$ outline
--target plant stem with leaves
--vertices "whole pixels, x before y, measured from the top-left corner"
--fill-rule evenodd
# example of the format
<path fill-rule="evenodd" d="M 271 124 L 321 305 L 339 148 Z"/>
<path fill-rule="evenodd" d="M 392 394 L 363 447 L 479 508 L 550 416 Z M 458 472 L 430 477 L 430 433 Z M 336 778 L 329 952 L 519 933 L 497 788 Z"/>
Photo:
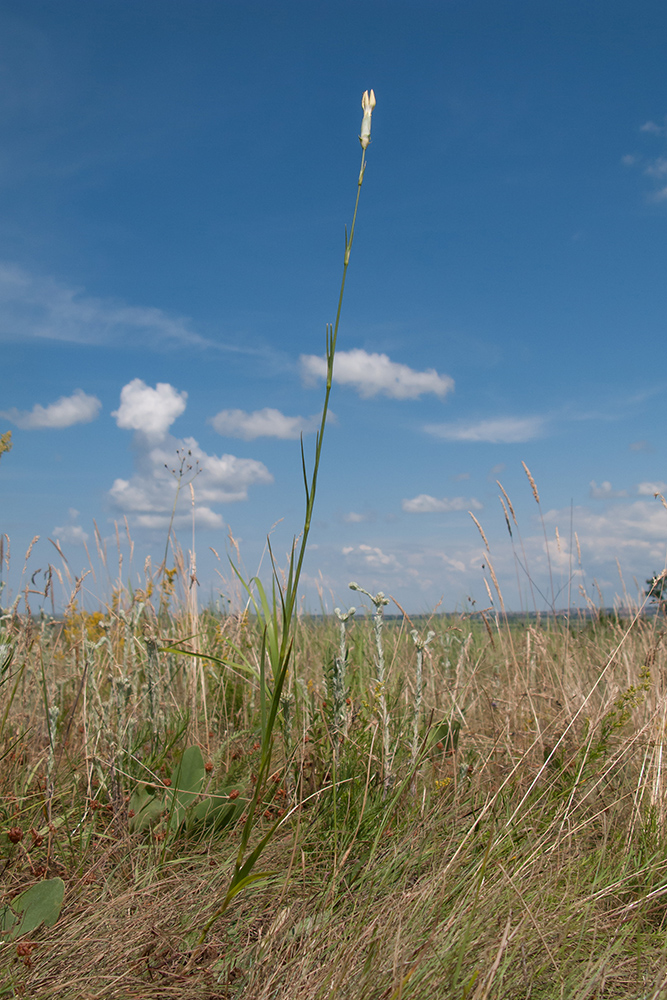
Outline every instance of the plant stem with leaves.
<path fill-rule="evenodd" d="M 362 99 L 363 117 L 360 138 L 362 153 L 354 210 L 349 236 L 346 229 L 343 269 L 335 322 L 327 325 L 325 346 L 326 366 L 326 385 L 320 427 L 316 437 L 313 467 L 309 477 L 302 437 L 301 442 L 302 469 L 306 503 L 303 528 L 299 540 L 294 539 L 285 582 L 281 577 L 269 542 L 269 551 L 272 567 L 271 600 L 258 576 L 246 582 L 236 566 L 235 572 L 247 593 L 262 627 L 262 640 L 259 681 L 262 731 L 261 735 L 260 762 L 254 794 L 248 808 L 233 873 L 221 905 L 209 919 L 202 931 L 201 941 L 240 891 L 270 873 L 254 871 L 260 856 L 281 821 L 273 825 L 248 855 L 247 851 L 257 809 L 262 798 L 270 772 L 275 727 L 294 644 L 298 590 L 312 522 L 323 442 L 333 378 L 334 361 L 347 273 L 354 237 L 360 196 L 366 165 L 366 150 L 370 141 L 371 115 L 376 102 L 373 90 L 365 92 Z"/>
<path fill-rule="evenodd" d="M 376 648 L 376 684 L 375 695 L 378 717 L 382 732 L 383 750 L 383 769 L 385 793 L 389 790 L 393 783 L 392 767 L 394 754 L 391 746 L 390 723 L 390 716 L 387 704 L 386 692 L 384 650 L 383 643 L 384 607 L 389 604 L 389 599 L 380 591 L 374 596 L 355 582 L 348 584 L 351 590 L 359 592 L 368 597 L 375 607 L 375 612 L 373 616 L 373 625 Z"/>

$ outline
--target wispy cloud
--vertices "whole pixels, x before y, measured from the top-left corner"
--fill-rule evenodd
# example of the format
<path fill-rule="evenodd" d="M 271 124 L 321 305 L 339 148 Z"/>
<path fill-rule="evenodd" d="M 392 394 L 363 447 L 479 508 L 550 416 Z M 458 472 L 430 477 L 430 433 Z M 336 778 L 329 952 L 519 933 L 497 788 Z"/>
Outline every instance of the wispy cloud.
<path fill-rule="evenodd" d="M 89 536 L 87 532 L 79 525 L 67 525 L 53 528 L 53 534 L 57 542 L 62 545 L 82 545 L 88 542 Z"/>
<path fill-rule="evenodd" d="M 8 263 L 0 263 L 0 340 L 8 341 L 42 339 L 91 345 L 114 344 L 127 346 L 138 342 L 153 349 L 168 346 L 207 346 L 210 342 L 192 330 L 190 322 L 186 317 L 173 316 L 156 307 L 130 305 L 87 295 L 80 289 L 66 285 L 53 278 L 37 276 L 18 266 Z"/>
<path fill-rule="evenodd" d="M 644 496 L 655 496 L 655 494 L 665 494 L 667 491 L 667 483 L 660 481 L 645 481 L 638 484 L 637 491 L 638 494 Z"/>
<path fill-rule="evenodd" d="M 387 354 L 369 353 L 361 349 L 338 352 L 335 360 L 334 379 L 337 383 L 353 386 L 362 398 L 370 398 L 380 394 L 396 399 L 416 399 L 425 394 L 433 394 L 443 399 L 454 387 L 454 381 L 447 375 L 440 375 L 433 369 L 417 371 L 404 364 L 391 361 Z M 313 355 L 301 355 L 300 362 L 303 380 L 307 384 L 314 384 L 317 380 L 326 378 L 327 371 L 325 358 Z"/>
<path fill-rule="evenodd" d="M 484 419 L 474 422 L 461 422 L 425 425 L 424 430 L 431 435 L 451 441 L 497 443 L 520 443 L 529 441 L 539 437 L 544 433 L 545 421 L 540 417 L 516 418 L 508 417 Z"/>
<path fill-rule="evenodd" d="M 195 495 L 195 521 L 202 528 L 221 528 L 224 522 L 221 514 L 213 509 L 216 505 L 246 500 L 250 486 L 273 483 L 273 476 L 262 462 L 229 454 L 220 456 L 207 454 L 193 437 L 178 439 L 168 433 L 169 426 L 185 411 L 187 395 L 167 383 L 159 383 L 154 390 L 138 378 L 122 388 L 120 408 L 114 413 L 119 427 L 135 431 L 135 472 L 129 479 L 117 478 L 109 491 L 109 499 L 114 510 L 128 516 L 135 527 L 164 530 L 169 526 L 176 497 L 179 462 L 183 461 L 184 480 L 192 482 Z M 178 509 L 173 523 L 177 527 L 189 524 L 191 516 L 189 491 L 181 491 Z"/>
<path fill-rule="evenodd" d="M 627 490 L 614 490 L 609 481 L 604 481 L 598 486 L 595 480 L 590 482 L 590 496 L 594 499 L 611 499 L 628 497 Z"/>
<path fill-rule="evenodd" d="M 422 494 L 410 499 L 404 499 L 401 505 L 404 512 L 420 514 L 425 513 L 444 513 L 454 511 L 460 511 L 472 509 L 481 510 L 483 505 L 474 498 L 468 499 L 461 497 L 448 498 L 444 497 L 440 499 L 426 494 Z"/>
<path fill-rule="evenodd" d="M 398 571 L 401 567 L 399 562 L 395 555 L 386 553 L 378 547 L 372 546 L 365 544 L 361 544 L 357 546 L 344 546 L 341 553 L 350 560 L 363 563 L 363 564 L 372 568 L 380 568 L 387 570 Z"/>
<path fill-rule="evenodd" d="M 663 120 L 663 124 L 658 124 L 650 120 L 640 126 L 640 131 L 662 136 L 667 135 L 667 115 Z"/>
<path fill-rule="evenodd" d="M 89 538 L 88 533 L 77 523 L 79 515 L 79 511 L 70 507 L 69 512 L 70 523 L 63 526 L 56 526 L 52 531 L 53 536 L 59 544 L 74 545 L 85 545 Z"/>
<path fill-rule="evenodd" d="M 363 523 L 374 521 L 376 517 L 375 512 L 370 512 L 362 513 L 351 511 L 343 515 L 343 521 L 350 524 Z"/>
<path fill-rule="evenodd" d="M 303 434 L 313 433 L 320 427 L 321 417 L 316 414 L 310 417 L 288 416 L 273 408 L 264 408 L 260 410 L 249 412 L 238 409 L 221 411 L 208 421 L 218 433 L 223 436 L 238 438 L 249 441 L 261 437 L 275 438 L 284 440 L 297 439 Z"/>
<path fill-rule="evenodd" d="M 94 421 L 99 414 L 102 404 L 95 396 L 87 395 L 82 389 L 77 389 L 71 396 L 61 397 L 55 402 L 47 405 L 35 404 L 31 411 L 22 411 L 14 408 L 4 411 L 0 411 L 0 415 L 13 423 L 18 427 L 25 430 L 44 429 L 62 429 L 78 424 L 84 424 Z"/>
<path fill-rule="evenodd" d="M 660 179 L 664 179 L 667 175 L 667 158 L 663 157 L 658 157 L 650 162 L 645 171 L 646 175 Z"/>
<path fill-rule="evenodd" d="M 643 173 L 657 182 L 657 186 L 648 197 L 652 202 L 662 202 L 667 200 L 667 187 L 664 183 L 667 179 L 667 157 L 661 156 L 649 158 L 630 154 L 623 157 L 621 161 L 624 166 L 641 168 Z M 664 139 L 667 135 L 667 115 L 660 124 L 651 120 L 644 123 L 640 128 L 640 132 Z"/>

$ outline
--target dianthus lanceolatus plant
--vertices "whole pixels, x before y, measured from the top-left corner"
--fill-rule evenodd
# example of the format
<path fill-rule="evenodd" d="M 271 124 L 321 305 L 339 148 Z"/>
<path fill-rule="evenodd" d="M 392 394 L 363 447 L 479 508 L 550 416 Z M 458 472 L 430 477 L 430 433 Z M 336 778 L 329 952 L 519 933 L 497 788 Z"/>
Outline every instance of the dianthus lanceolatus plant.
<path fill-rule="evenodd" d="M 257 576 L 245 581 L 237 567 L 233 567 L 248 596 L 262 629 L 262 641 L 259 680 L 262 736 L 261 737 L 260 762 L 254 794 L 248 807 L 233 872 L 225 895 L 220 906 L 206 923 L 201 935 L 202 942 L 210 929 L 226 910 L 233 899 L 250 884 L 271 874 L 255 870 L 258 860 L 280 823 L 284 822 L 289 813 L 270 828 L 252 850 L 248 850 L 256 812 L 269 778 L 275 726 L 280 710 L 282 693 L 292 657 L 298 590 L 312 522 L 323 443 L 332 386 L 336 347 L 347 273 L 354 237 L 360 195 L 366 167 L 366 152 L 370 142 L 372 112 L 376 105 L 374 90 L 364 92 L 362 99 L 363 118 L 359 138 L 362 150 L 355 205 L 349 235 L 346 227 L 343 270 L 335 321 L 326 327 L 326 383 L 320 428 L 316 436 L 313 466 L 309 475 L 302 437 L 301 452 L 305 499 L 305 512 L 303 528 L 299 537 L 294 540 L 286 575 L 282 576 L 277 567 L 269 544 L 272 567 L 272 586 L 270 596 Z"/>

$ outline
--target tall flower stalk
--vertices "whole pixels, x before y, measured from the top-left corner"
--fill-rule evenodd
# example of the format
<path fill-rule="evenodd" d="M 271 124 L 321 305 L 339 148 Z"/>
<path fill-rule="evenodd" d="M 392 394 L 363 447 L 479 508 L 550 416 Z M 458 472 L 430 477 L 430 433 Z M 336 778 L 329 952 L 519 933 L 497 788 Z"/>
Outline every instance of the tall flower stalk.
<path fill-rule="evenodd" d="M 392 769 L 394 753 L 391 746 L 390 721 L 390 715 L 387 703 L 383 638 L 384 618 L 384 607 L 390 603 L 381 590 L 374 596 L 355 582 L 351 582 L 348 587 L 367 596 L 374 606 L 373 626 L 376 648 L 376 676 L 375 699 L 377 714 L 382 733 L 383 759 L 383 774 L 385 795 L 393 783 L 393 773 Z"/>
<path fill-rule="evenodd" d="M 262 628 L 262 646 L 260 659 L 259 686 L 262 734 L 260 748 L 260 761 L 254 795 L 248 807 L 236 860 L 227 891 L 220 906 L 206 923 L 201 935 L 202 942 L 213 925 L 222 915 L 239 892 L 268 873 L 255 871 L 256 864 L 280 822 L 275 823 L 248 854 L 248 847 L 258 806 L 262 799 L 270 773 L 275 726 L 281 704 L 281 698 L 293 651 L 298 590 L 310 532 L 317 488 L 319 469 L 332 385 L 335 354 L 347 273 L 354 237 L 360 196 L 366 165 L 366 151 L 370 141 L 371 118 L 376 102 L 373 90 L 365 92 L 362 98 L 363 115 L 360 139 L 362 152 L 353 217 L 349 233 L 345 230 L 345 246 L 342 277 L 334 324 L 327 324 L 325 344 L 326 364 L 326 385 L 320 427 L 317 433 L 312 471 L 308 473 L 303 437 L 300 442 L 305 499 L 304 523 L 299 540 L 294 540 L 286 578 L 278 571 L 269 542 L 273 574 L 270 597 L 258 576 L 246 581 L 235 566 L 235 572 L 246 591 Z"/>
<path fill-rule="evenodd" d="M 341 740 L 346 735 L 348 722 L 348 712 L 347 707 L 348 695 L 346 674 L 347 670 L 348 651 L 346 636 L 346 629 L 348 621 L 355 615 L 356 609 L 352 606 L 346 613 L 335 607 L 334 613 L 338 620 L 339 628 L 339 654 L 334 656 L 330 676 L 327 676 L 328 695 L 331 699 L 334 740 L 334 756 L 337 756 Z"/>
<path fill-rule="evenodd" d="M 423 660 L 425 647 L 435 638 L 435 632 L 429 630 L 425 638 L 421 637 L 416 629 L 412 629 L 410 634 L 416 647 L 417 655 L 417 662 L 415 686 L 415 696 L 411 753 L 411 761 L 413 768 L 416 763 L 419 749 L 419 728 L 423 690 L 424 685 L 423 678 Z"/>

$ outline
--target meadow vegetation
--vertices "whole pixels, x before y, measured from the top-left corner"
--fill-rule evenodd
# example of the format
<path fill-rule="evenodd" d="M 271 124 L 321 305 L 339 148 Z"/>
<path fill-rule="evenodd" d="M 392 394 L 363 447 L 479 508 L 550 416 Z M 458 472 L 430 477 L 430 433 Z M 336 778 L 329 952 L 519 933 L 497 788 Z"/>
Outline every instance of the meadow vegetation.
<path fill-rule="evenodd" d="M 590 608 L 580 616 L 507 617 L 492 569 L 495 602 L 484 612 L 412 620 L 384 595 L 351 584 L 357 608 L 315 618 L 297 614 L 299 581 L 313 512 L 345 276 L 335 323 L 327 332 L 328 385 L 312 473 L 303 454 L 306 520 L 283 573 L 272 557 L 272 580 L 246 579 L 234 561 L 230 612 L 197 608 L 194 563 L 181 555 L 170 530 L 164 562 L 132 590 L 119 575 L 109 605 L 93 614 L 83 609 L 79 579 L 61 616 L 45 613 L 57 568 L 22 589 L 0 618 L 0 995 L 47 1000 L 226 998 L 529 1000 L 667 997 L 667 818 L 665 765 L 667 633 L 664 614 L 646 615 L 640 605 L 624 618 Z M 364 95 L 363 158 L 370 136 L 373 93 Z M 355 223 L 344 245 L 346 275 Z"/>
<path fill-rule="evenodd" d="M 294 630 L 294 664 L 285 681 L 266 767 L 260 668 L 265 629 L 256 615 L 201 612 L 194 641 L 191 615 L 173 610 L 159 622 L 149 597 L 125 594 L 104 616 L 72 611 L 61 621 L 14 615 L 3 620 L 0 806 L 2 885 L 6 905 L 44 880 L 63 880 L 65 892 L 58 919 L 0 944 L 4 995 L 35 997 L 503 997 L 661 997 L 667 994 L 667 860 L 665 852 L 665 628 L 661 618 L 518 622 L 438 616 L 428 623 L 393 620 L 384 623 L 385 685 L 377 683 L 377 635 L 371 615 L 357 614 L 346 623 L 343 712 L 336 702 L 333 677 L 342 654 L 339 619 L 302 618 Z M 255 878 L 225 904 L 253 801 L 255 809 L 244 857 L 266 840 Z M 414 740 L 417 653 L 411 626 L 425 639 L 416 754 Z"/>

